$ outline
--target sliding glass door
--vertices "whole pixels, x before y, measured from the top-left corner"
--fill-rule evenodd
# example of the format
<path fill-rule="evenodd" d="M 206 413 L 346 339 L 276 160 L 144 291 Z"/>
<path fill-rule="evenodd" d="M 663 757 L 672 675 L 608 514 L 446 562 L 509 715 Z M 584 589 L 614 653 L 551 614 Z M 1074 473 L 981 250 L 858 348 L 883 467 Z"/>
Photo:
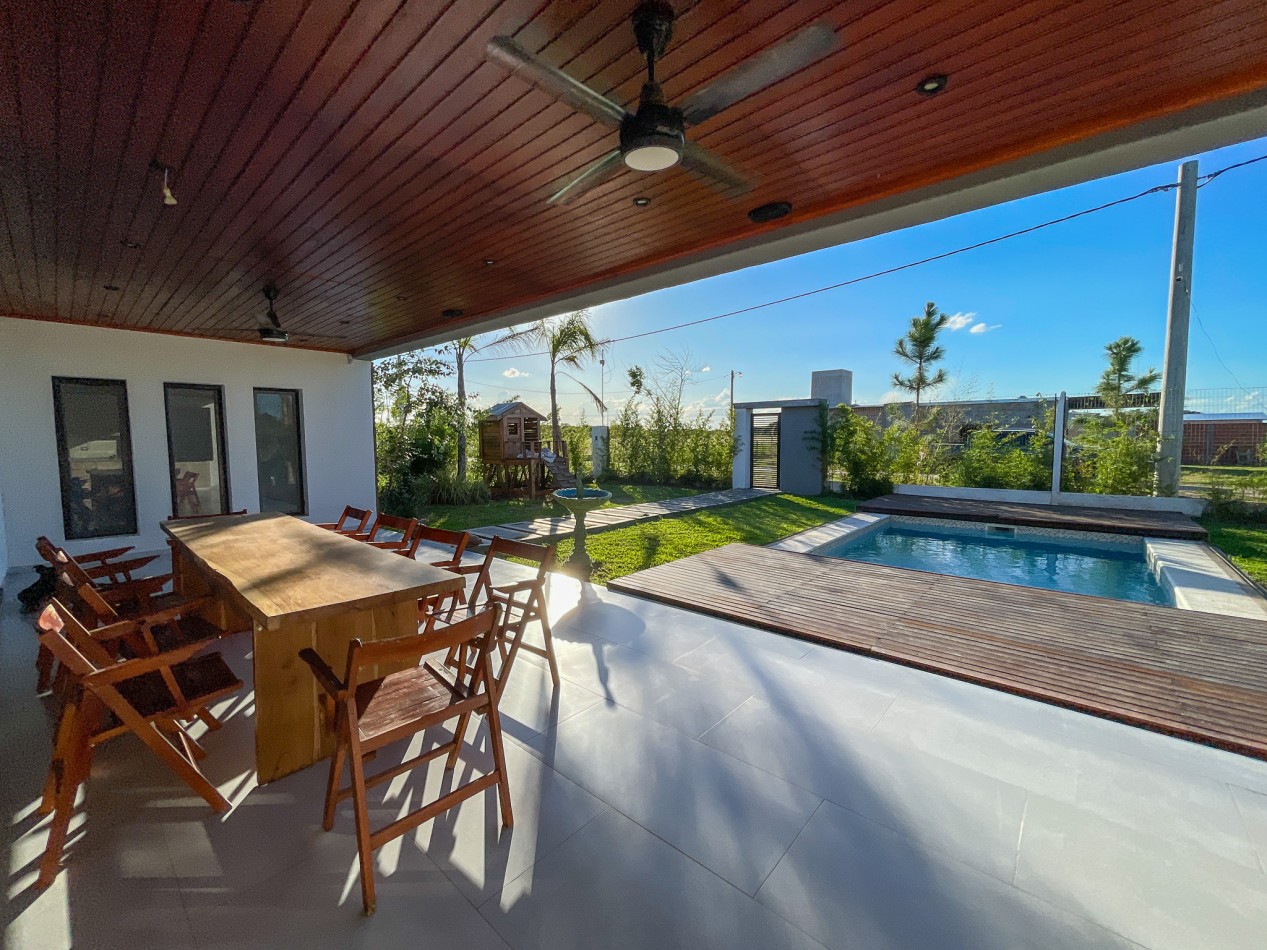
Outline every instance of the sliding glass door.
<path fill-rule="evenodd" d="M 179 516 L 224 514 L 230 510 L 229 486 L 224 429 L 223 392 L 220 386 L 164 383 L 173 513 Z"/>
<path fill-rule="evenodd" d="M 254 389 L 254 402 L 260 506 L 260 512 L 278 512 L 295 515 L 307 514 L 303 453 L 302 408 L 299 390 Z"/>

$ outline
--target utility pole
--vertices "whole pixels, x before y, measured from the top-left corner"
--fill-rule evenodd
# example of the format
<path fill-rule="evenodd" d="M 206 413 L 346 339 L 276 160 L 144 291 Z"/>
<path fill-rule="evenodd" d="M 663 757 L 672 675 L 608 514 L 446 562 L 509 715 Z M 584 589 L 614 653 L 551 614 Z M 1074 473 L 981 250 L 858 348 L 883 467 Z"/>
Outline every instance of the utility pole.
<path fill-rule="evenodd" d="M 730 372 L 730 409 L 733 416 L 734 408 L 734 383 L 736 376 L 742 377 L 742 372 L 731 369 Z"/>
<path fill-rule="evenodd" d="M 1197 195 L 1198 162 L 1194 160 L 1181 164 L 1179 171 L 1165 350 L 1158 426 L 1161 442 L 1156 483 L 1157 494 L 1174 495 L 1179 486 L 1192 284 L 1193 256 Z"/>

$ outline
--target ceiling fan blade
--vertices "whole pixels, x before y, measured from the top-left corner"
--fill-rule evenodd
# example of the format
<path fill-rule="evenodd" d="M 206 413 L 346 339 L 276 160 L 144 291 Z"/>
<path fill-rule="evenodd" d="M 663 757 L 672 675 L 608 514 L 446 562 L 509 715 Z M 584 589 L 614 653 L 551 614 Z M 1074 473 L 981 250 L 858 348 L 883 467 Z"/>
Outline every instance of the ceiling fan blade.
<path fill-rule="evenodd" d="M 590 89 L 564 72 L 540 59 L 509 37 L 496 36 L 487 43 L 486 54 L 489 60 L 500 65 L 580 112 L 617 128 L 627 115 L 626 110 L 600 94 Z"/>
<path fill-rule="evenodd" d="M 708 183 L 734 197 L 742 196 L 752 190 L 752 185 L 745 177 L 713 153 L 692 142 L 686 141 L 680 165 L 686 170 L 703 179 Z"/>
<path fill-rule="evenodd" d="M 571 181 L 549 198 L 548 204 L 562 204 L 602 183 L 623 167 L 622 155 L 618 149 L 614 149 L 590 165 Z"/>
<path fill-rule="evenodd" d="M 780 81 L 810 65 L 842 46 L 839 35 L 828 25 L 820 22 L 805 27 L 788 39 L 754 56 L 686 99 L 681 108 L 684 120 L 689 125 L 698 124 L 759 91 Z"/>

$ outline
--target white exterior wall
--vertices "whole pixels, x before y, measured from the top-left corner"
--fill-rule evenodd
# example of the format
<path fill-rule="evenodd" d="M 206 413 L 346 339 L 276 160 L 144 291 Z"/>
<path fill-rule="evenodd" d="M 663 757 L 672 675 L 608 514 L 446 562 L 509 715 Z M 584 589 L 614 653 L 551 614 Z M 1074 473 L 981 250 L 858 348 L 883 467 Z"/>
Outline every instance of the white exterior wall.
<path fill-rule="evenodd" d="M 346 504 L 372 508 L 376 502 L 370 363 L 336 354 L 0 317 L 0 489 L 4 502 L 0 539 L 6 539 L 10 567 L 35 563 L 34 538 L 43 533 L 59 543 L 64 541 L 51 377 L 62 376 L 126 380 L 137 503 L 138 535 L 68 542 L 71 554 L 122 544 L 133 544 L 142 552 L 162 549 L 165 539 L 158 525 L 172 510 L 163 383 L 174 382 L 223 386 L 231 507 L 259 510 L 253 392 L 255 386 L 300 390 L 308 520 L 333 520 Z"/>

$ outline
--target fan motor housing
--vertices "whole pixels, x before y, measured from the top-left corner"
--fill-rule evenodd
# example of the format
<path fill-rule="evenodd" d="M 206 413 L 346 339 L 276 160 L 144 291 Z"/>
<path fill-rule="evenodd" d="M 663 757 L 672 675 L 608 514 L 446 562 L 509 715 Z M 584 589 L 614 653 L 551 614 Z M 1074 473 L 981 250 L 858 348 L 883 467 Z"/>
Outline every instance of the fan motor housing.
<path fill-rule="evenodd" d="M 661 102 L 644 99 L 636 115 L 625 118 L 620 131 L 620 150 L 628 167 L 640 171 L 655 171 L 670 167 L 680 161 L 685 145 L 684 123 L 679 111 Z"/>

